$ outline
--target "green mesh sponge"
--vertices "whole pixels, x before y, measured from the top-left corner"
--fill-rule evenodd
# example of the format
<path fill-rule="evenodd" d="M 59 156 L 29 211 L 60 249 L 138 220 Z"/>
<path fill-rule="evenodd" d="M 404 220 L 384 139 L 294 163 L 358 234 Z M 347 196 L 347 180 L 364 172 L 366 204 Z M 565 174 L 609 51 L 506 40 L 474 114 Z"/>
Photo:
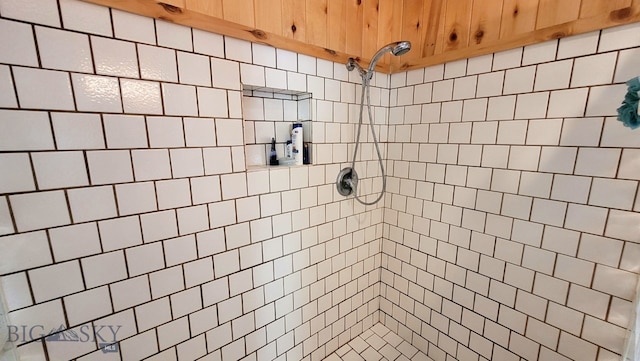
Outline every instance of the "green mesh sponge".
<path fill-rule="evenodd" d="M 640 126 L 640 117 L 638 114 L 638 103 L 640 98 L 639 94 L 640 90 L 640 78 L 637 77 L 630 80 L 626 83 L 628 86 L 628 91 L 622 104 L 617 110 L 618 114 L 618 120 L 622 121 L 625 126 L 634 129 Z"/>

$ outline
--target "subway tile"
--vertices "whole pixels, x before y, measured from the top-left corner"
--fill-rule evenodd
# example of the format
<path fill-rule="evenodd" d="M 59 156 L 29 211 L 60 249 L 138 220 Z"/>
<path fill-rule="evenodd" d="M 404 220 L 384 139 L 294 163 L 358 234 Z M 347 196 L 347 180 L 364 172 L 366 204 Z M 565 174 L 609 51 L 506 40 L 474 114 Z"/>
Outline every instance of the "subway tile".
<path fill-rule="evenodd" d="M 48 192 L 44 192 L 15 195 L 9 197 L 10 202 L 18 231 L 20 232 L 40 229 L 69 224 L 70 220 L 67 202 L 63 191 L 52 191 Z"/>
<path fill-rule="evenodd" d="M 119 212 L 121 216 L 148 212 L 156 210 L 158 207 L 156 203 L 156 193 L 153 182 L 147 182 L 143 183 L 137 183 L 116 185 L 115 189 Z"/>
<path fill-rule="evenodd" d="M 176 57 L 176 53 L 174 50 L 151 46 L 142 44 L 138 44 L 138 52 L 141 77 L 144 79 L 178 82 Z"/>
<path fill-rule="evenodd" d="M 558 255 L 554 272 L 555 277 L 566 280 L 575 284 L 579 284 L 588 288 L 591 284 L 592 278 L 594 271 L 594 263 L 562 255 Z"/>
<path fill-rule="evenodd" d="M 143 181 L 163 179 L 171 178 L 171 171 L 168 151 L 165 149 L 159 149 L 157 150 L 135 150 L 131 151 L 134 172 L 136 181 Z"/>
<path fill-rule="evenodd" d="M 477 97 L 498 96 L 502 94 L 504 78 L 505 78 L 505 71 L 500 71 L 498 72 L 488 73 L 479 75 L 478 79 L 477 92 Z"/>
<path fill-rule="evenodd" d="M 57 262 L 83 257 L 100 253 L 101 249 L 97 226 L 95 223 L 86 223 L 84 224 L 52 229 L 49 231 L 52 249 L 54 257 Z"/>
<path fill-rule="evenodd" d="M 119 83 L 117 78 L 88 75 L 72 74 L 73 89 L 78 111 L 101 112 L 122 113 L 122 106 Z"/>
<path fill-rule="evenodd" d="M 563 125 L 563 119 L 541 119 L 539 120 L 530 120 L 527 135 L 527 139 L 526 143 L 529 145 L 535 144 L 536 145 L 558 145 L 560 141 L 561 130 Z"/>
<path fill-rule="evenodd" d="M 225 117 L 229 116 L 227 93 L 225 90 L 198 87 L 197 92 L 198 104 L 200 116 L 205 117 Z"/>
<path fill-rule="evenodd" d="M 126 249 L 125 251 L 129 273 L 130 278 L 143 274 L 158 270 L 164 268 L 164 256 L 161 242 L 154 243 Z"/>
<path fill-rule="evenodd" d="M 93 36 L 92 35 L 91 40 L 92 49 L 95 60 L 96 72 L 102 75 L 120 76 L 124 77 L 139 78 L 138 65 L 138 61 L 135 44 L 124 41 Z"/>
<path fill-rule="evenodd" d="M 170 209 L 169 211 L 149 213 L 140 215 L 142 232 L 145 243 L 153 242 L 158 240 L 167 239 L 178 235 L 176 212 Z"/>
<path fill-rule="evenodd" d="M 119 281 L 127 278 L 127 270 L 124 255 L 122 251 L 118 251 L 116 252 L 104 253 L 96 256 L 83 258 L 81 261 L 84 278 L 87 288 L 91 288 Z"/>
<path fill-rule="evenodd" d="M 589 199 L 589 204 L 604 207 L 631 210 L 636 192 L 637 188 L 637 182 L 633 181 L 606 179 L 600 178 L 594 178 Z"/>
<path fill-rule="evenodd" d="M 516 96 L 504 96 L 502 97 L 498 97 L 490 98 L 489 101 L 487 115 L 487 120 L 510 120 L 514 119 L 514 114 L 516 102 Z"/>
<path fill-rule="evenodd" d="M 218 146 L 226 146 L 243 145 L 243 133 L 242 129 L 243 125 L 243 121 L 238 119 L 216 119 L 216 130 L 217 142 Z"/>
<path fill-rule="evenodd" d="M 584 177 L 556 174 L 554 178 L 551 198 L 557 200 L 565 201 L 569 202 L 586 204 L 589 195 L 591 184 L 591 177 Z"/>
<path fill-rule="evenodd" d="M 567 203 L 540 199 L 534 199 L 531 216 L 531 220 L 537 222 L 561 227 L 564 223 L 565 215 L 567 211 Z"/>
<path fill-rule="evenodd" d="M 622 155 L 618 172 L 618 178 L 634 179 L 636 180 L 640 179 L 640 155 L 638 150 L 632 149 L 623 149 Z"/>
<path fill-rule="evenodd" d="M 5 197 L 0 197 L 0 235 L 5 235 L 14 233 L 15 231 L 11 218 L 7 198 Z"/>
<path fill-rule="evenodd" d="M 574 204 L 569 204 L 567 211 L 567 215 L 565 223 L 565 228 L 601 235 L 603 234 L 607 217 L 608 209 L 596 207 Z"/>
<path fill-rule="evenodd" d="M 452 100 L 454 85 L 454 80 L 445 80 L 443 81 L 436 82 L 433 84 L 432 101 L 435 102 L 439 102 Z"/>
<path fill-rule="evenodd" d="M 35 45 L 34 36 L 31 26 L 21 23 L 2 19 L 0 22 L 0 32 L 7 34 L 12 34 L 12 36 L 3 37 L 0 41 L 0 61 L 3 63 L 30 66 L 38 66 L 38 58 Z"/>
<path fill-rule="evenodd" d="M 109 220 L 100 221 L 98 224 L 103 249 L 105 252 L 129 247 L 142 244 L 142 239 L 140 222 L 137 216 L 132 216 L 128 217 L 122 217 Z"/>
<path fill-rule="evenodd" d="M 153 299 L 157 299 L 182 290 L 184 289 L 184 278 L 182 266 L 174 266 L 176 267 L 167 268 L 150 274 L 149 277 Z"/>
<path fill-rule="evenodd" d="M 638 220 L 637 213 L 615 210 L 610 210 L 605 236 L 630 241 L 637 242 L 638 236 L 635 225 Z"/>
<path fill-rule="evenodd" d="M 182 119 L 178 117 L 147 117 L 147 129 L 151 148 L 173 148 L 184 147 L 184 140 Z"/>
<path fill-rule="evenodd" d="M 7 311 L 12 311 L 32 305 L 33 303 L 32 297 L 28 282 L 26 272 L 18 273 L 1 277 L 0 279 L 0 287 L 2 287 L 5 297 L 6 306 Z"/>
<path fill-rule="evenodd" d="M 541 93 L 522 94 L 518 95 L 515 113 L 515 119 L 538 119 L 545 118 L 549 97 L 549 92 L 539 92 Z"/>
<path fill-rule="evenodd" d="M 57 149 L 64 150 L 105 149 L 103 130 L 100 115 L 94 114 L 72 113 L 51 113 L 52 123 L 56 141 Z"/>
<path fill-rule="evenodd" d="M 154 23 L 153 19 L 114 9 L 112 12 L 114 34 L 116 38 L 149 44 L 156 44 L 156 36 Z"/>
<path fill-rule="evenodd" d="M 617 169 L 620 156 L 620 149 L 580 148 L 577 159 L 575 169 L 575 174 L 582 175 L 606 177 L 614 177 Z"/>
<path fill-rule="evenodd" d="M 41 266 L 47 265 L 52 263 L 52 257 L 49 249 L 47 236 L 44 231 L 40 231 L 0 237 L 0 244 L 4 250 L 3 254 L 7 254 L 6 261 L 0 264 L 0 274 L 6 274 Z"/>
<path fill-rule="evenodd" d="M 193 147 L 216 146 L 215 123 L 214 119 L 196 118 L 183 118 L 186 144 L 189 147 Z M 206 159 L 206 150 L 204 150 L 205 157 Z M 202 107 L 201 112 L 202 114 Z"/>
<path fill-rule="evenodd" d="M 80 291 L 84 289 L 82 276 L 80 270 L 80 266 L 78 261 L 71 261 L 29 271 L 29 277 L 34 294 L 35 301 L 39 303 Z"/>
<path fill-rule="evenodd" d="M 522 64 L 525 65 L 543 63 L 555 60 L 557 50 L 558 46 L 558 40 L 550 40 L 543 42 L 523 47 L 524 48 Z"/>
<path fill-rule="evenodd" d="M 148 276 L 144 275 L 138 277 L 132 278 L 109 285 L 112 293 L 112 300 L 114 308 L 114 311 L 118 311 L 150 301 L 150 294 Z"/>
<path fill-rule="evenodd" d="M 10 68 L 8 65 L 0 65 L 0 106 L 8 108 L 17 108 L 18 105 L 14 86 Z"/>
<path fill-rule="evenodd" d="M 550 301 L 546 321 L 550 325 L 557 327 L 563 331 L 571 333 L 579 336 L 584 318 L 584 314 Z"/>
<path fill-rule="evenodd" d="M 161 95 L 160 97 L 160 88 L 158 84 L 153 82 L 124 79 L 121 79 L 120 83 L 122 94 L 122 100 L 125 113 L 144 114 L 163 114 Z"/>
<path fill-rule="evenodd" d="M 590 315 L 604 319 L 608 308 L 609 308 L 610 296 L 588 288 L 572 284 L 570 288 L 567 304 L 567 306 Z"/>
<path fill-rule="evenodd" d="M 540 158 L 539 171 L 557 173 L 562 173 L 569 174 L 573 173 L 574 166 L 576 161 L 577 148 L 557 147 L 542 147 Z"/>
<path fill-rule="evenodd" d="M 158 207 L 161 210 L 173 208 L 177 208 L 191 205 L 191 197 L 189 183 L 189 179 L 183 179 L 169 180 L 156 182 L 156 186 Z"/>
<path fill-rule="evenodd" d="M 131 168 L 131 159 L 128 151 L 124 150 L 111 150 L 109 151 L 95 151 L 87 152 L 87 159 L 91 181 L 93 185 L 127 182 L 133 181 L 133 176 Z"/>
<path fill-rule="evenodd" d="M 610 295 L 631 301 L 634 296 L 634 287 L 636 283 L 636 275 L 626 271 L 602 265 L 596 265 L 592 288 Z"/>
<path fill-rule="evenodd" d="M 0 193 L 8 193 L 26 191 L 35 191 L 34 175 L 31 169 L 31 164 L 28 153 L 4 153 L 0 155 L 0 168 L 5 169 L 11 169 L 11 172 L 3 172 L 0 176 Z"/>
<path fill-rule="evenodd" d="M 547 116 L 552 118 L 573 117 L 582 117 L 584 114 L 586 105 L 588 89 L 586 88 L 579 88 L 581 89 L 576 89 L 552 91 L 550 97 Z"/>
<path fill-rule="evenodd" d="M 633 65 L 633 61 L 640 55 L 640 49 L 636 48 L 634 49 L 624 50 L 619 52 L 617 63 L 615 71 L 615 75 L 613 81 L 617 83 L 621 82 L 625 82 L 637 76 L 636 72 Z"/>
<path fill-rule="evenodd" d="M 603 30 L 600 37 L 600 42 L 598 48 L 599 53 L 632 47 L 640 45 L 640 38 L 637 36 L 638 24 L 629 24 Z"/>
<path fill-rule="evenodd" d="M 530 66 L 528 67 L 524 67 L 513 69 L 507 70 L 505 74 L 504 86 L 503 90 L 503 94 L 511 94 L 528 93 L 533 90 L 534 80 L 536 73 L 536 66 Z"/>
<path fill-rule="evenodd" d="M 488 98 L 482 98 L 480 99 L 472 99 L 464 101 L 462 117 L 462 121 L 481 121 L 486 119 L 487 108 L 488 104 Z"/>
<path fill-rule="evenodd" d="M 4 0 L 0 2 L 0 11 L 3 15 L 3 17 L 55 27 L 60 27 L 59 12 L 58 14 L 57 2 L 52 0 L 46 0 L 31 4 L 24 4 L 23 2 L 12 0 Z"/>
<path fill-rule="evenodd" d="M 113 35 L 111 23 L 111 17 L 109 9 L 105 7 L 76 0 L 62 0 L 59 4 L 64 28 L 72 30 L 111 37 Z"/>
<path fill-rule="evenodd" d="M 140 360 L 159 352 L 158 351 L 158 343 L 155 329 L 142 333 L 136 335 L 123 341 L 121 344 L 121 352 L 123 360 Z"/>
<path fill-rule="evenodd" d="M 193 260 L 197 258 L 196 244 L 194 235 L 190 235 L 162 241 L 164 244 L 166 263 L 168 267 Z"/>
<path fill-rule="evenodd" d="M 573 60 L 567 60 L 563 61 L 560 61 L 543 64 L 538 65 L 534 89 L 535 91 L 552 90 L 563 89 L 568 88 L 571 77 L 573 65 Z"/>
<path fill-rule="evenodd" d="M 89 73 L 93 73 L 93 66 L 91 52 L 87 35 L 55 29 L 40 27 L 36 27 L 36 36 L 38 43 L 38 48 L 42 65 L 45 68 Z"/>
<path fill-rule="evenodd" d="M 573 36 L 560 39 L 558 49 L 557 59 L 563 59 L 596 53 L 600 36 L 600 30 Z"/>
<path fill-rule="evenodd" d="M 617 111 L 618 105 L 613 102 L 608 101 L 608 99 L 622 99 L 626 96 L 627 89 L 626 85 L 621 84 L 619 85 L 611 85 L 594 87 L 590 89 L 588 104 L 587 102 L 586 116 L 610 116 L 617 115 Z"/>
<path fill-rule="evenodd" d="M 178 71 L 180 79 L 180 83 L 185 84 L 207 86 L 211 86 L 211 68 L 208 56 L 205 56 L 182 52 L 177 52 L 178 67 Z"/>
<path fill-rule="evenodd" d="M 115 149 L 138 148 L 147 148 L 146 132 L 144 118 L 145 117 L 140 116 L 122 115 L 104 115 L 104 129 L 108 148 Z"/>
<path fill-rule="evenodd" d="M 193 43 L 192 39 L 191 28 L 170 22 L 161 20 L 156 20 L 155 23 L 158 45 L 186 51 L 193 51 Z"/>
<path fill-rule="evenodd" d="M 466 71 L 467 65 L 467 59 L 457 60 L 458 61 L 449 62 L 444 64 L 445 68 L 444 75 L 445 79 L 452 78 L 456 78 L 464 76 Z"/>
<path fill-rule="evenodd" d="M 617 53 L 615 52 L 602 54 L 579 58 L 576 59 L 574 63 L 571 87 L 589 86 L 605 84 L 609 84 L 612 80 L 617 59 Z"/>
<path fill-rule="evenodd" d="M 639 144 L 638 140 L 633 135 L 633 133 L 628 131 L 628 128 L 624 127 L 623 124 L 613 117 L 606 118 L 602 136 L 601 145 L 603 147 L 614 147 L 637 148 Z"/>
<path fill-rule="evenodd" d="M 564 120 L 562 127 L 562 132 L 560 142 L 561 145 L 572 146 L 598 146 L 600 141 L 600 137 L 603 127 L 603 118 L 569 118 Z"/>
<path fill-rule="evenodd" d="M 64 72 L 15 67 L 13 69 L 15 83 L 18 97 L 21 107 L 26 108 L 60 110 L 73 110 L 75 108 L 68 74 Z M 50 94 L 46 98 L 39 95 L 43 93 Z"/>
<path fill-rule="evenodd" d="M 166 115 L 189 116 L 198 116 L 198 109 L 196 97 L 196 88 L 192 86 L 172 84 L 162 83 L 162 96 L 164 103 L 164 110 Z"/>
<path fill-rule="evenodd" d="M 170 149 L 171 164 L 174 178 L 178 178 L 204 175 L 202 152 L 200 149 Z"/>
<path fill-rule="evenodd" d="M 534 172 L 522 172 L 519 190 L 519 194 L 527 195 L 542 198 L 549 198 L 552 182 L 553 176 L 550 174 Z"/>
<path fill-rule="evenodd" d="M 168 296 L 142 305 L 135 308 L 136 319 L 139 333 L 158 326 L 171 320 L 171 309 Z"/>
<path fill-rule="evenodd" d="M 194 52 L 222 58 L 224 57 L 224 39 L 222 35 L 217 34 L 202 30 L 196 29 L 192 29 L 193 37 L 193 44 Z"/>
<path fill-rule="evenodd" d="M 247 41 L 226 36 L 224 37 L 225 43 L 225 50 L 227 59 L 235 60 L 239 62 L 252 63 L 252 54 L 251 43 Z"/>
<path fill-rule="evenodd" d="M 47 189 L 64 188 L 88 185 L 88 179 L 84 156 L 81 152 L 41 152 L 32 154 L 32 160 L 38 185 L 40 189 Z"/>
<path fill-rule="evenodd" d="M 494 54 L 493 71 L 506 69 L 513 68 L 520 66 L 522 58 L 523 48 L 516 48 L 513 49 L 497 53 Z"/>

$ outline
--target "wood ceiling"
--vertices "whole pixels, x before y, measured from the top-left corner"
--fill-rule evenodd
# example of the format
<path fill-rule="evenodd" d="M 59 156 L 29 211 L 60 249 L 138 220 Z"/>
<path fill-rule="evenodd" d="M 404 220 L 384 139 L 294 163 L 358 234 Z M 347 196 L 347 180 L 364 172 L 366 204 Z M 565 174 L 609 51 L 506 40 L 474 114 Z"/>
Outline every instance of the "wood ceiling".
<path fill-rule="evenodd" d="M 380 63 L 378 70 L 393 72 L 421 67 L 471 57 L 628 23 L 640 21 L 640 0 L 159 0 L 85 0 L 115 8 L 244 39 L 335 61 L 346 61 L 347 57 L 361 58 L 366 62 L 379 48 L 392 41 L 409 40 L 413 46 L 413 50 L 401 57 L 386 56 Z"/>

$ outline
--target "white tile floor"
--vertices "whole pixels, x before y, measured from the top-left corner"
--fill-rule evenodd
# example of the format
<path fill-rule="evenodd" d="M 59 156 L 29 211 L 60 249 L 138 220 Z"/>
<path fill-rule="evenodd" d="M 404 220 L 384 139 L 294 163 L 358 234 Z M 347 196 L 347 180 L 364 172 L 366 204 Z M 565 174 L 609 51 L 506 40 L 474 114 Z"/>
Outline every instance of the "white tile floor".
<path fill-rule="evenodd" d="M 327 357 L 325 360 L 332 361 L 410 361 L 433 361 L 422 352 L 380 323 L 378 323 Z"/>

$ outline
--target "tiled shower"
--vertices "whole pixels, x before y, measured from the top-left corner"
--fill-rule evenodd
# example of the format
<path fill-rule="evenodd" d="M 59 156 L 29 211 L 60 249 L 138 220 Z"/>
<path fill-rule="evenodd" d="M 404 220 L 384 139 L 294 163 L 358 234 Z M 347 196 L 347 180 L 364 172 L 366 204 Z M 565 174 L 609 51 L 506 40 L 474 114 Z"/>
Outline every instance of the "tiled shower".
<path fill-rule="evenodd" d="M 640 25 L 628 25 L 393 75 L 375 74 L 371 91 L 375 122 L 385 156 L 388 192 L 380 204 L 365 207 L 336 193 L 334 179 L 353 154 L 361 80 L 340 64 L 73 0 L 0 1 L 0 277 L 13 351 L 20 360 L 285 360 L 360 359 L 460 361 L 619 360 L 631 316 L 640 261 L 640 197 L 640 133 L 623 127 L 614 117 L 627 89 L 623 82 L 640 74 Z M 312 149 L 312 164 L 292 167 L 255 166 L 265 135 L 276 137 L 282 156 L 282 131 L 300 117 L 279 92 L 311 95 L 310 121 L 305 130 Z M 357 163 L 365 191 L 374 195 L 382 184 L 371 137 L 367 137 Z M 247 89 L 278 90 L 249 100 Z M 399 348 L 395 353 L 380 340 Z"/>

